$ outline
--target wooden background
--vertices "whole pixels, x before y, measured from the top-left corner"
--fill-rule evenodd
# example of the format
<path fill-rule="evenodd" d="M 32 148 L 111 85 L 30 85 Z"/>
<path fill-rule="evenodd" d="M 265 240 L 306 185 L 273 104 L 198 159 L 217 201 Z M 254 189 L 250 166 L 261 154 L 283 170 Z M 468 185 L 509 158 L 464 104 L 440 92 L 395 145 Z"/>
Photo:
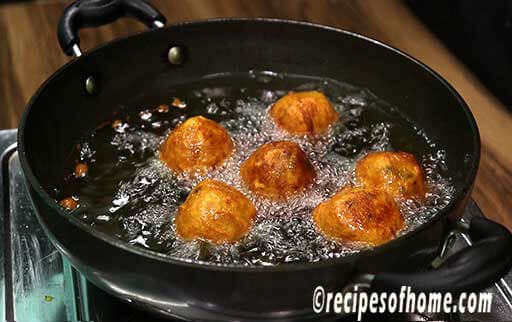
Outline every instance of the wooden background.
<path fill-rule="evenodd" d="M 473 196 L 486 215 L 512 227 L 512 116 L 479 82 L 401 3 L 395 0 L 364 1 L 332 0 L 153 0 L 153 4 L 163 12 L 169 23 L 187 20 L 232 16 L 261 17 L 276 17 L 310 21 L 355 31 L 393 45 L 426 63 L 449 81 L 459 92 L 469 105 L 476 118 L 482 137 L 482 160 Z M 12 128 L 16 126 L 25 104 L 40 84 L 69 59 L 60 51 L 56 38 L 56 27 L 60 14 L 69 1 L 46 0 L 35 2 L 0 6 L 0 128 Z M 110 25 L 95 29 L 82 30 L 81 35 L 82 49 L 87 49 L 114 38 L 145 29 L 143 25 L 133 20 L 123 19 Z"/>

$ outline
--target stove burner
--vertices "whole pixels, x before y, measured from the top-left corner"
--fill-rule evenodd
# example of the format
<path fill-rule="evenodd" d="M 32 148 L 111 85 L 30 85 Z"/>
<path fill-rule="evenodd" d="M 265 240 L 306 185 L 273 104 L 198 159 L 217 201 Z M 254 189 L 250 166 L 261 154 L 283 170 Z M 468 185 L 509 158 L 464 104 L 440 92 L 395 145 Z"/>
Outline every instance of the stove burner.
<path fill-rule="evenodd" d="M 0 192 L 2 207 L 0 211 L 0 224 L 4 229 L 0 231 L 0 242 L 4 247 L 4 251 L 0 253 L 0 260 L 4 265 L 0 267 L 0 275 L 3 294 L 0 312 L 0 321 L 23 321 L 52 322 L 58 321 L 133 322 L 157 322 L 170 320 L 150 315 L 104 292 L 89 282 L 62 257 L 49 241 L 38 222 L 30 200 L 15 148 L 16 130 L 0 131 L 0 153 L 3 157 L 0 181 L 3 188 Z M 485 314 L 446 314 L 424 315 L 419 314 L 381 315 L 366 315 L 362 318 L 366 321 L 399 320 L 410 321 L 437 321 L 441 320 L 458 321 L 512 321 L 512 272 L 485 291 L 493 292 L 492 312 Z M 463 216 L 467 220 L 474 216 L 482 216 L 478 206 L 471 200 Z M 468 245 L 468 240 L 459 236 L 448 254 Z M 355 321 L 355 316 L 347 316 L 337 321 Z"/>

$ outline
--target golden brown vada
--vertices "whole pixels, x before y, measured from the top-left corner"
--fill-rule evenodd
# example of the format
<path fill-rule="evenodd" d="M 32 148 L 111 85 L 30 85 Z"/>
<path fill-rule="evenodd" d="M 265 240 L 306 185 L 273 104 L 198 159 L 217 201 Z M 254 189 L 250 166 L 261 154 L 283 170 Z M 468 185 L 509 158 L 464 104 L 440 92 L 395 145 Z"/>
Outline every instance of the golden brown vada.
<path fill-rule="evenodd" d="M 275 200 L 282 200 L 296 193 L 304 190 L 313 183 L 315 176 L 315 172 L 311 164 L 298 144 L 286 141 L 279 141 L 265 144 L 258 148 L 241 166 L 240 170 L 241 176 L 244 182 L 253 193 Z"/>
<path fill-rule="evenodd" d="M 426 188 L 425 177 L 422 169 L 413 155 L 405 152 L 373 152 L 357 162 L 355 171 L 356 177 L 365 187 L 372 187 L 385 190 L 394 197 L 415 198 L 413 199 L 424 200 L 426 193 Z"/>
<path fill-rule="evenodd" d="M 83 163 L 78 163 L 75 167 L 74 176 L 77 178 L 82 178 L 86 176 L 88 172 L 88 168 L 87 164 Z"/>
<path fill-rule="evenodd" d="M 256 215 L 256 210 L 251 201 L 240 192 L 234 188 L 222 182 L 214 180 L 208 179 L 198 184 L 190 193 L 185 201 L 179 208 L 175 221 L 177 232 L 184 240 L 203 240 L 215 243 L 234 243 L 238 241 L 247 234 Z"/>
<path fill-rule="evenodd" d="M 77 200 L 74 199 L 76 198 L 70 197 L 62 199 L 59 203 L 59 205 L 66 210 L 70 211 L 75 209 L 78 208 L 79 204 Z"/>
<path fill-rule="evenodd" d="M 335 111 L 327 97 L 322 93 L 318 91 L 305 91 L 303 92 L 292 92 L 281 98 L 271 107 L 270 114 L 277 126 L 289 133 L 295 135 L 315 135 L 324 133 L 328 129 L 330 125 L 336 122 L 339 114 Z"/>
<path fill-rule="evenodd" d="M 347 187 L 338 192 L 331 198 L 319 204 L 313 211 L 313 219 L 318 229 L 324 233 L 327 237 L 347 241 L 352 241 L 365 242 L 375 246 L 391 240 L 404 225 L 404 219 L 394 199 L 386 191 L 371 188 L 355 187 Z"/>
<path fill-rule="evenodd" d="M 202 116 L 197 116 L 188 119 L 172 131 L 170 133 L 163 144 L 160 149 L 160 157 L 166 164 L 170 168 L 177 173 L 188 172 L 196 172 L 203 175 L 207 170 L 222 165 L 231 154 L 233 150 L 233 143 L 228 133 L 222 126 L 215 122 Z"/>

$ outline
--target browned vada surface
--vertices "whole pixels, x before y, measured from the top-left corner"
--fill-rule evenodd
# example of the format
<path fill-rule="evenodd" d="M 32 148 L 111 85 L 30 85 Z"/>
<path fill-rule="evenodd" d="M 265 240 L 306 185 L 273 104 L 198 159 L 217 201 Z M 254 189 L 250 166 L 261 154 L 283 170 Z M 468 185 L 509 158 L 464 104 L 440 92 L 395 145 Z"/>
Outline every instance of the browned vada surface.
<path fill-rule="evenodd" d="M 323 93 L 316 91 L 306 91 L 304 92 L 292 92 L 276 101 L 270 110 L 270 114 L 277 126 L 291 134 L 298 135 L 314 135 L 324 133 L 330 125 L 336 122 L 339 114 L 335 111 L 327 97 Z"/>
<path fill-rule="evenodd" d="M 371 188 L 355 187 L 347 187 L 338 192 L 331 198 L 319 204 L 313 211 L 313 219 L 318 229 L 325 235 L 330 238 L 348 241 L 366 242 L 372 245 L 377 245 L 382 244 L 394 238 L 399 230 L 404 227 L 404 219 L 394 199 L 385 191 Z"/>
<path fill-rule="evenodd" d="M 228 133 L 222 126 L 215 122 L 202 116 L 197 116 L 188 119 L 173 130 L 170 133 L 160 148 L 160 157 L 166 164 L 170 168 L 177 173 L 188 172 L 197 172 L 202 175 L 209 169 L 222 165 L 231 154 L 234 146 L 232 141 Z"/>
<path fill-rule="evenodd" d="M 72 197 L 62 199 L 59 203 L 59 205 L 66 210 L 70 211 L 75 209 L 78 208 L 79 204 L 77 200 L 76 200 Z"/>
<path fill-rule="evenodd" d="M 238 241 L 247 234 L 256 215 L 256 210 L 251 201 L 240 192 L 234 188 L 222 182 L 214 180 L 208 179 L 198 184 L 190 193 L 185 201 L 179 208 L 175 221 L 177 232 L 184 240 L 203 240 L 215 243 L 234 243 Z"/>
<path fill-rule="evenodd" d="M 364 186 L 377 188 L 385 190 L 394 197 L 415 198 L 413 199 L 424 200 L 426 193 L 426 186 L 424 174 L 414 155 L 403 152 L 375 152 L 369 154 L 365 157 L 357 162 L 355 171 L 356 177 Z"/>
<path fill-rule="evenodd" d="M 311 164 L 298 144 L 286 141 L 279 141 L 265 144 L 260 147 L 241 165 L 240 172 L 242 178 L 244 182 L 253 193 L 265 197 L 276 200 L 283 200 L 292 195 L 306 189 L 313 183 L 315 176 L 315 172 Z"/>

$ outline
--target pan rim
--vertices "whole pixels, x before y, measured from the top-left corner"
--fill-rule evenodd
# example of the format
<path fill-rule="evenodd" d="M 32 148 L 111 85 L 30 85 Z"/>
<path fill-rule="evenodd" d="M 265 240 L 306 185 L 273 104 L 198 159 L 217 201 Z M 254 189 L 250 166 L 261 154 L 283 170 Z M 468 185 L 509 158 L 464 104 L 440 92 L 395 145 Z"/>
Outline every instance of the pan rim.
<path fill-rule="evenodd" d="M 442 77 L 432 69 L 415 58 L 396 48 L 380 41 L 351 31 L 304 21 L 270 18 L 238 18 L 218 18 L 180 22 L 168 25 L 164 28 L 141 32 L 113 40 L 98 46 L 79 57 L 70 61 L 58 69 L 42 84 L 29 101 L 24 111 L 19 125 L 18 136 L 18 145 L 20 162 L 24 173 L 31 188 L 37 193 L 50 209 L 93 237 L 113 246 L 132 253 L 166 263 L 200 269 L 233 272 L 278 272 L 316 269 L 321 267 L 334 266 L 347 262 L 349 257 L 352 260 L 385 252 L 408 240 L 437 222 L 448 214 L 458 205 L 466 200 L 472 189 L 481 157 L 481 144 L 479 132 L 475 119 L 468 106 L 458 92 Z M 250 266 L 238 264 L 220 264 L 208 262 L 177 258 L 148 249 L 135 246 L 93 228 L 76 218 L 68 215 L 43 188 L 39 181 L 34 174 L 27 158 L 27 148 L 24 141 L 24 131 L 27 119 L 34 104 L 43 91 L 51 84 L 52 80 L 70 65 L 80 63 L 86 56 L 101 50 L 105 47 L 137 37 L 143 37 L 145 33 L 162 32 L 177 27 L 196 26 L 214 24 L 220 23 L 270 23 L 300 26 L 339 33 L 364 40 L 388 50 L 405 58 L 432 76 L 444 86 L 457 101 L 465 114 L 472 130 L 473 142 L 473 148 L 470 169 L 463 181 L 462 187 L 448 205 L 423 224 L 413 230 L 382 245 L 338 258 L 322 260 L 318 262 L 298 263 L 286 263 L 273 266 Z M 41 215 L 36 211 L 38 218 Z"/>

